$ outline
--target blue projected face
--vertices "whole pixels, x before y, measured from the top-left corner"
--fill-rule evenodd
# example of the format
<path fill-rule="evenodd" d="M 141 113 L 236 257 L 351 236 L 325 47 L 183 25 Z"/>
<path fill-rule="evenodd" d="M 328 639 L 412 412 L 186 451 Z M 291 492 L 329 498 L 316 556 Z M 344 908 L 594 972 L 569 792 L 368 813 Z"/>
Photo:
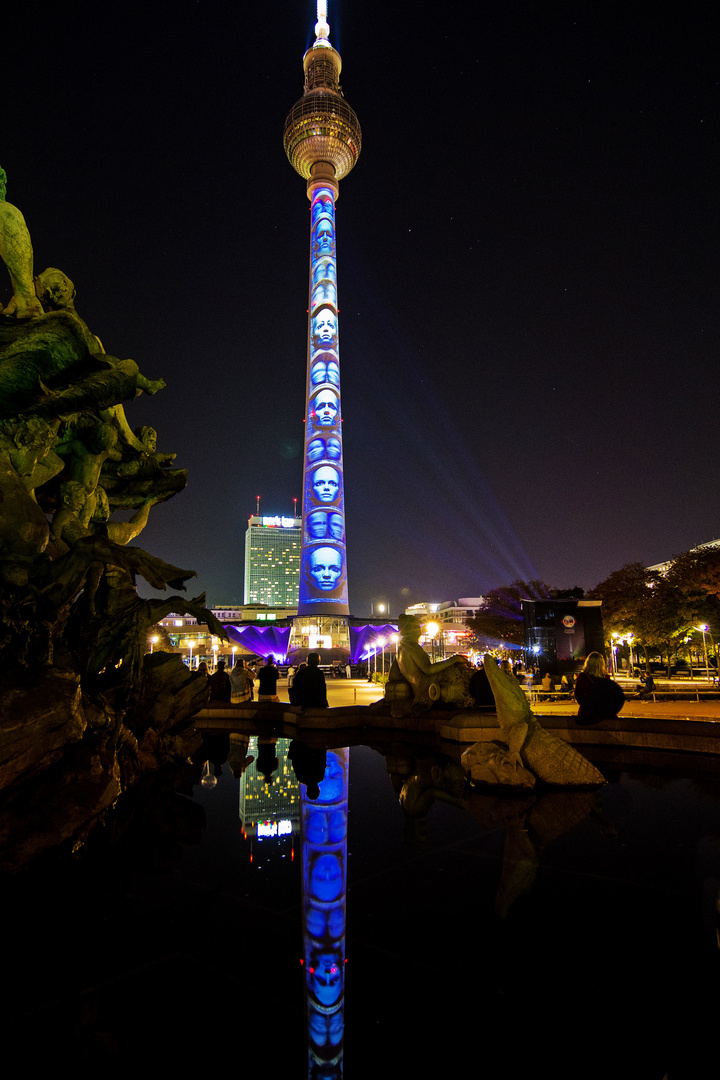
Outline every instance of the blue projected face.
<path fill-rule="evenodd" d="M 315 470 L 312 480 L 312 486 L 315 499 L 319 502 L 328 504 L 334 502 L 339 494 L 340 486 L 340 476 L 337 470 L 331 466 L 321 466 Z"/>
<path fill-rule="evenodd" d="M 322 511 L 315 511 L 307 516 L 306 522 L 308 536 L 313 539 L 324 539 L 328 538 L 328 515 Z"/>
<path fill-rule="evenodd" d="M 306 908 L 306 923 L 308 931 L 314 938 L 318 939 L 328 936 L 332 938 L 338 938 L 342 936 L 345 926 L 344 912 L 341 905 L 325 910 L 310 906 Z"/>
<path fill-rule="evenodd" d="M 330 535 L 333 539 L 342 540 L 344 535 L 344 523 L 342 515 L 338 513 L 331 513 L 329 516 L 328 526 L 329 524 Z"/>
<path fill-rule="evenodd" d="M 312 279 L 314 285 L 323 280 L 329 282 L 336 283 L 337 273 L 334 260 L 328 256 L 316 260 L 316 264 L 313 270 Z"/>
<path fill-rule="evenodd" d="M 330 348 L 335 347 L 337 340 L 337 317 L 330 308 L 322 308 L 312 319 L 312 341 L 314 349 L 323 348 Z"/>
<path fill-rule="evenodd" d="M 320 194 L 314 201 L 312 205 L 312 224 L 314 225 L 320 216 L 324 215 L 332 218 L 333 212 L 333 204 L 332 197 L 328 194 Z"/>
<path fill-rule="evenodd" d="M 313 362 L 311 370 L 311 381 L 314 386 L 327 382 L 331 383 L 335 385 L 339 385 L 339 367 L 337 362 L 332 353 L 324 352 L 317 358 Z"/>
<path fill-rule="evenodd" d="M 330 1006 L 339 1000 L 342 992 L 342 969 L 339 963 L 339 957 L 331 953 L 320 955 L 314 965 L 311 974 L 311 984 L 312 990 L 317 1000 L 321 1005 Z"/>
<path fill-rule="evenodd" d="M 335 212 L 333 191 L 328 187 L 319 187 L 313 192 L 311 214 L 311 281 L 309 326 L 310 348 L 309 378 L 310 398 L 306 425 L 303 554 L 300 603 L 314 606 L 329 605 L 327 610 L 346 610 L 347 593 L 343 496 L 340 392 L 340 375 L 338 355 L 337 270 L 335 259 Z"/>
<path fill-rule="evenodd" d="M 328 218 L 322 217 L 318 222 L 314 232 L 314 241 L 313 245 L 316 256 L 325 256 L 334 257 L 335 252 L 334 235 L 334 228 L 332 223 Z"/>
<path fill-rule="evenodd" d="M 338 585 L 342 576 L 343 560 L 341 552 L 333 547 L 319 547 L 311 551 L 309 561 L 309 570 L 310 576 L 316 588 L 321 591 L 326 592 L 334 590 Z"/>
<path fill-rule="evenodd" d="M 313 310 L 323 303 L 329 303 L 335 306 L 337 301 L 336 290 L 334 283 L 322 281 L 313 288 L 311 300 L 311 306 Z"/>
<path fill-rule="evenodd" d="M 308 460 L 311 462 L 319 461 L 326 455 L 326 449 L 324 440 L 319 438 L 313 438 L 308 444 L 307 450 Z"/>
<path fill-rule="evenodd" d="M 328 1014 L 318 1012 L 311 1008 L 308 1012 L 308 1028 L 310 1036 L 316 1047 L 338 1046 L 342 1040 L 344 1032 L 343 1012 L 339 1009 Z"/>
<path fill-rule="evenodd" d="M 310 886 L 312 894 L 316 899 L 326 902 L 336 900 L 342 892 L 343 880 L 342 869 L 338 857 L 334 854 L 322 854 L 315 861 L 312 868 Z"/>
<path fill-rule="evenodd" d="M 326 457 L 335 460 L 341 459 L 342 449 L 340 441 L 337 437 L 331 436 L 327 441 L 325 451 Z"/>
<path fill-rule="evenodd" d="M 322 390 L 317 394 L 313 404 L 313 416 L 316 424 L 319 426 L 329 427 L 334 425 L 338 419 L 339 407 L 339 402 L 335 393 L 331 390 Z"/>

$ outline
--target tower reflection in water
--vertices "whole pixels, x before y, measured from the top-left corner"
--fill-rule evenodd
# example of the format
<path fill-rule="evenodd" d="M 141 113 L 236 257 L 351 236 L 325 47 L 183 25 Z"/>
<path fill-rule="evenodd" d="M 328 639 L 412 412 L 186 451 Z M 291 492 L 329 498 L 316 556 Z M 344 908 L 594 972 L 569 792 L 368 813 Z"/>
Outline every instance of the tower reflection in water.
<path fill-rule="evenodd" d="M 327 751 L 324 779 L 320 782 L 318 799 L 310 800 L 307 785 L 301 784 L 303 860 L 303 933 L 306 1010 L 308 1038 L 308 1075 L 312 1077 L 321 1066 L 323 1078 L 341 1077 L 344 1021 L 345 947 L 345 917 L 347 856 L 348 749 Z"/>
<path fill-rule="evenodd" d="M 236 754 L 241 766 L 233 772 L 240 781 L 239 807 L 244 836 L 259 841 L 257 856 L 262 863 L 280 853 L 284 842 L 292 845 L 299 819 L 302 842 L 303 967 L 305 976 L 305 995 L 309 1077 L 321 1076 L 326 1080 L 342 1077 L 343 1065 L 348 788 L 349 749 L 313 750 L 296 740 L 251 738 L 231 736 L 231 758 L 235 742 L 246 744 Z M 269 850 L 262 841 L 271 842 Z"/>

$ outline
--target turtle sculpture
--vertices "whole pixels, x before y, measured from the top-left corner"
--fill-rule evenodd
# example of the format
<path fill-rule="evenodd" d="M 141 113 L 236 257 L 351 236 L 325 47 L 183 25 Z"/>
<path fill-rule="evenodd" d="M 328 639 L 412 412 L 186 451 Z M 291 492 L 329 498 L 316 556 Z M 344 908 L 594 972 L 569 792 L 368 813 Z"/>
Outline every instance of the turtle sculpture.
<path fill-rule="evenodd" d="M 493 657 L 485 655 L 484 665 L 496 703 L 498 725 L 502 733 L 503 743 L 476 743 L 463 753 L 462 763 L 475 782 L 532 788 L 536 779 L 551 785 L 578 787 L 595 787 L 606 783 L 605 778 L 589 761 L 569 744 L 543 728 L 531 711 L 525 694 L 514 675 L 499 668 Z"/>

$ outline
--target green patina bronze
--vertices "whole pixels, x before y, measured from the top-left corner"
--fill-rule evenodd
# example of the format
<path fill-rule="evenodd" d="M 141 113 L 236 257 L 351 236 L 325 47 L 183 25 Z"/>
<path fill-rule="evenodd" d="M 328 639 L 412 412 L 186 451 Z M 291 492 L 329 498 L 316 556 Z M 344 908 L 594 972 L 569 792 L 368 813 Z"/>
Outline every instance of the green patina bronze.
<path fill-rule="evenodd" d="M 67 724 L 67 742 L 87 741 L 89 717 L 94 731 L 105 730 L 109 780 L 100 804 L 133 773 L 125 747 L 136 747 L 151 727 L 157 701 L 171 695 L 185 704 L 173 717 L 179 723 L 204 703 L 207 681 L 191 675 L 178 657 L 146 655 L 147 629 L 172 611 L 190 614 L 225 639 L 224 629 L 204 606 L 205 597 L 148 599 L 138 596 L 135 585 L 138 575 L 157 590 L 182 589 L 195 572 L 168 564 L 138 547 L 128 545 L 145 528 L 151 508 L 180 492 L 187 483 L 187 471 L 168 467 L 176 455 L 157 452 L 157 433 L 149 426 L 132 431 L 122 405 L 141 393 L 154 394 L 166 383 L 146 378 L 133 360 L 109 356 L 74 308 L 75 287 L 63 272 L 51 267 L 35 278 L 30 235 L 21 211 L 5 200 L 5 172 L 0 168 L 0 255 L 10 274 L 12 296 L 0 311 L 0 605 L 3 617 L 0 635 L 0 699 L 13 708 L 0 707 L 0 792 L 21 782 L 28 769 L 33 773 L 58 765 L 58 729 Z M 128 520 L 112 520 L 118 511 L 133 511 Z M 45 730 L 50 715 L 55 738 Z M 42 750 L 43 743 L 53 749 L 50 759 Z M 12 749 L 3 743 L 12 730 Z"/>

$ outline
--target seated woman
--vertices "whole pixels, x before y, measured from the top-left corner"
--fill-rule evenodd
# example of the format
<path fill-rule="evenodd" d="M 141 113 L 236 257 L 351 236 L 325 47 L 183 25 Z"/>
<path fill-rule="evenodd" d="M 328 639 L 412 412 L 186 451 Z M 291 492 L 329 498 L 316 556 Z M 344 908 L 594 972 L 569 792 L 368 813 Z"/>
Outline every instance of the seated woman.
<path fill-rule="evenodd" d="M 583 725 L 593 724 L 603 719 L 615 718 L 624 704 L 625 696 L 618 684 L 611 679 L 607 671 L 604 657 L 599 652 L 591 652 L 586 659 L 585 663 L 575 682 L 574 696 L 580 707 L 577 716 L 577 722 Z"/>

